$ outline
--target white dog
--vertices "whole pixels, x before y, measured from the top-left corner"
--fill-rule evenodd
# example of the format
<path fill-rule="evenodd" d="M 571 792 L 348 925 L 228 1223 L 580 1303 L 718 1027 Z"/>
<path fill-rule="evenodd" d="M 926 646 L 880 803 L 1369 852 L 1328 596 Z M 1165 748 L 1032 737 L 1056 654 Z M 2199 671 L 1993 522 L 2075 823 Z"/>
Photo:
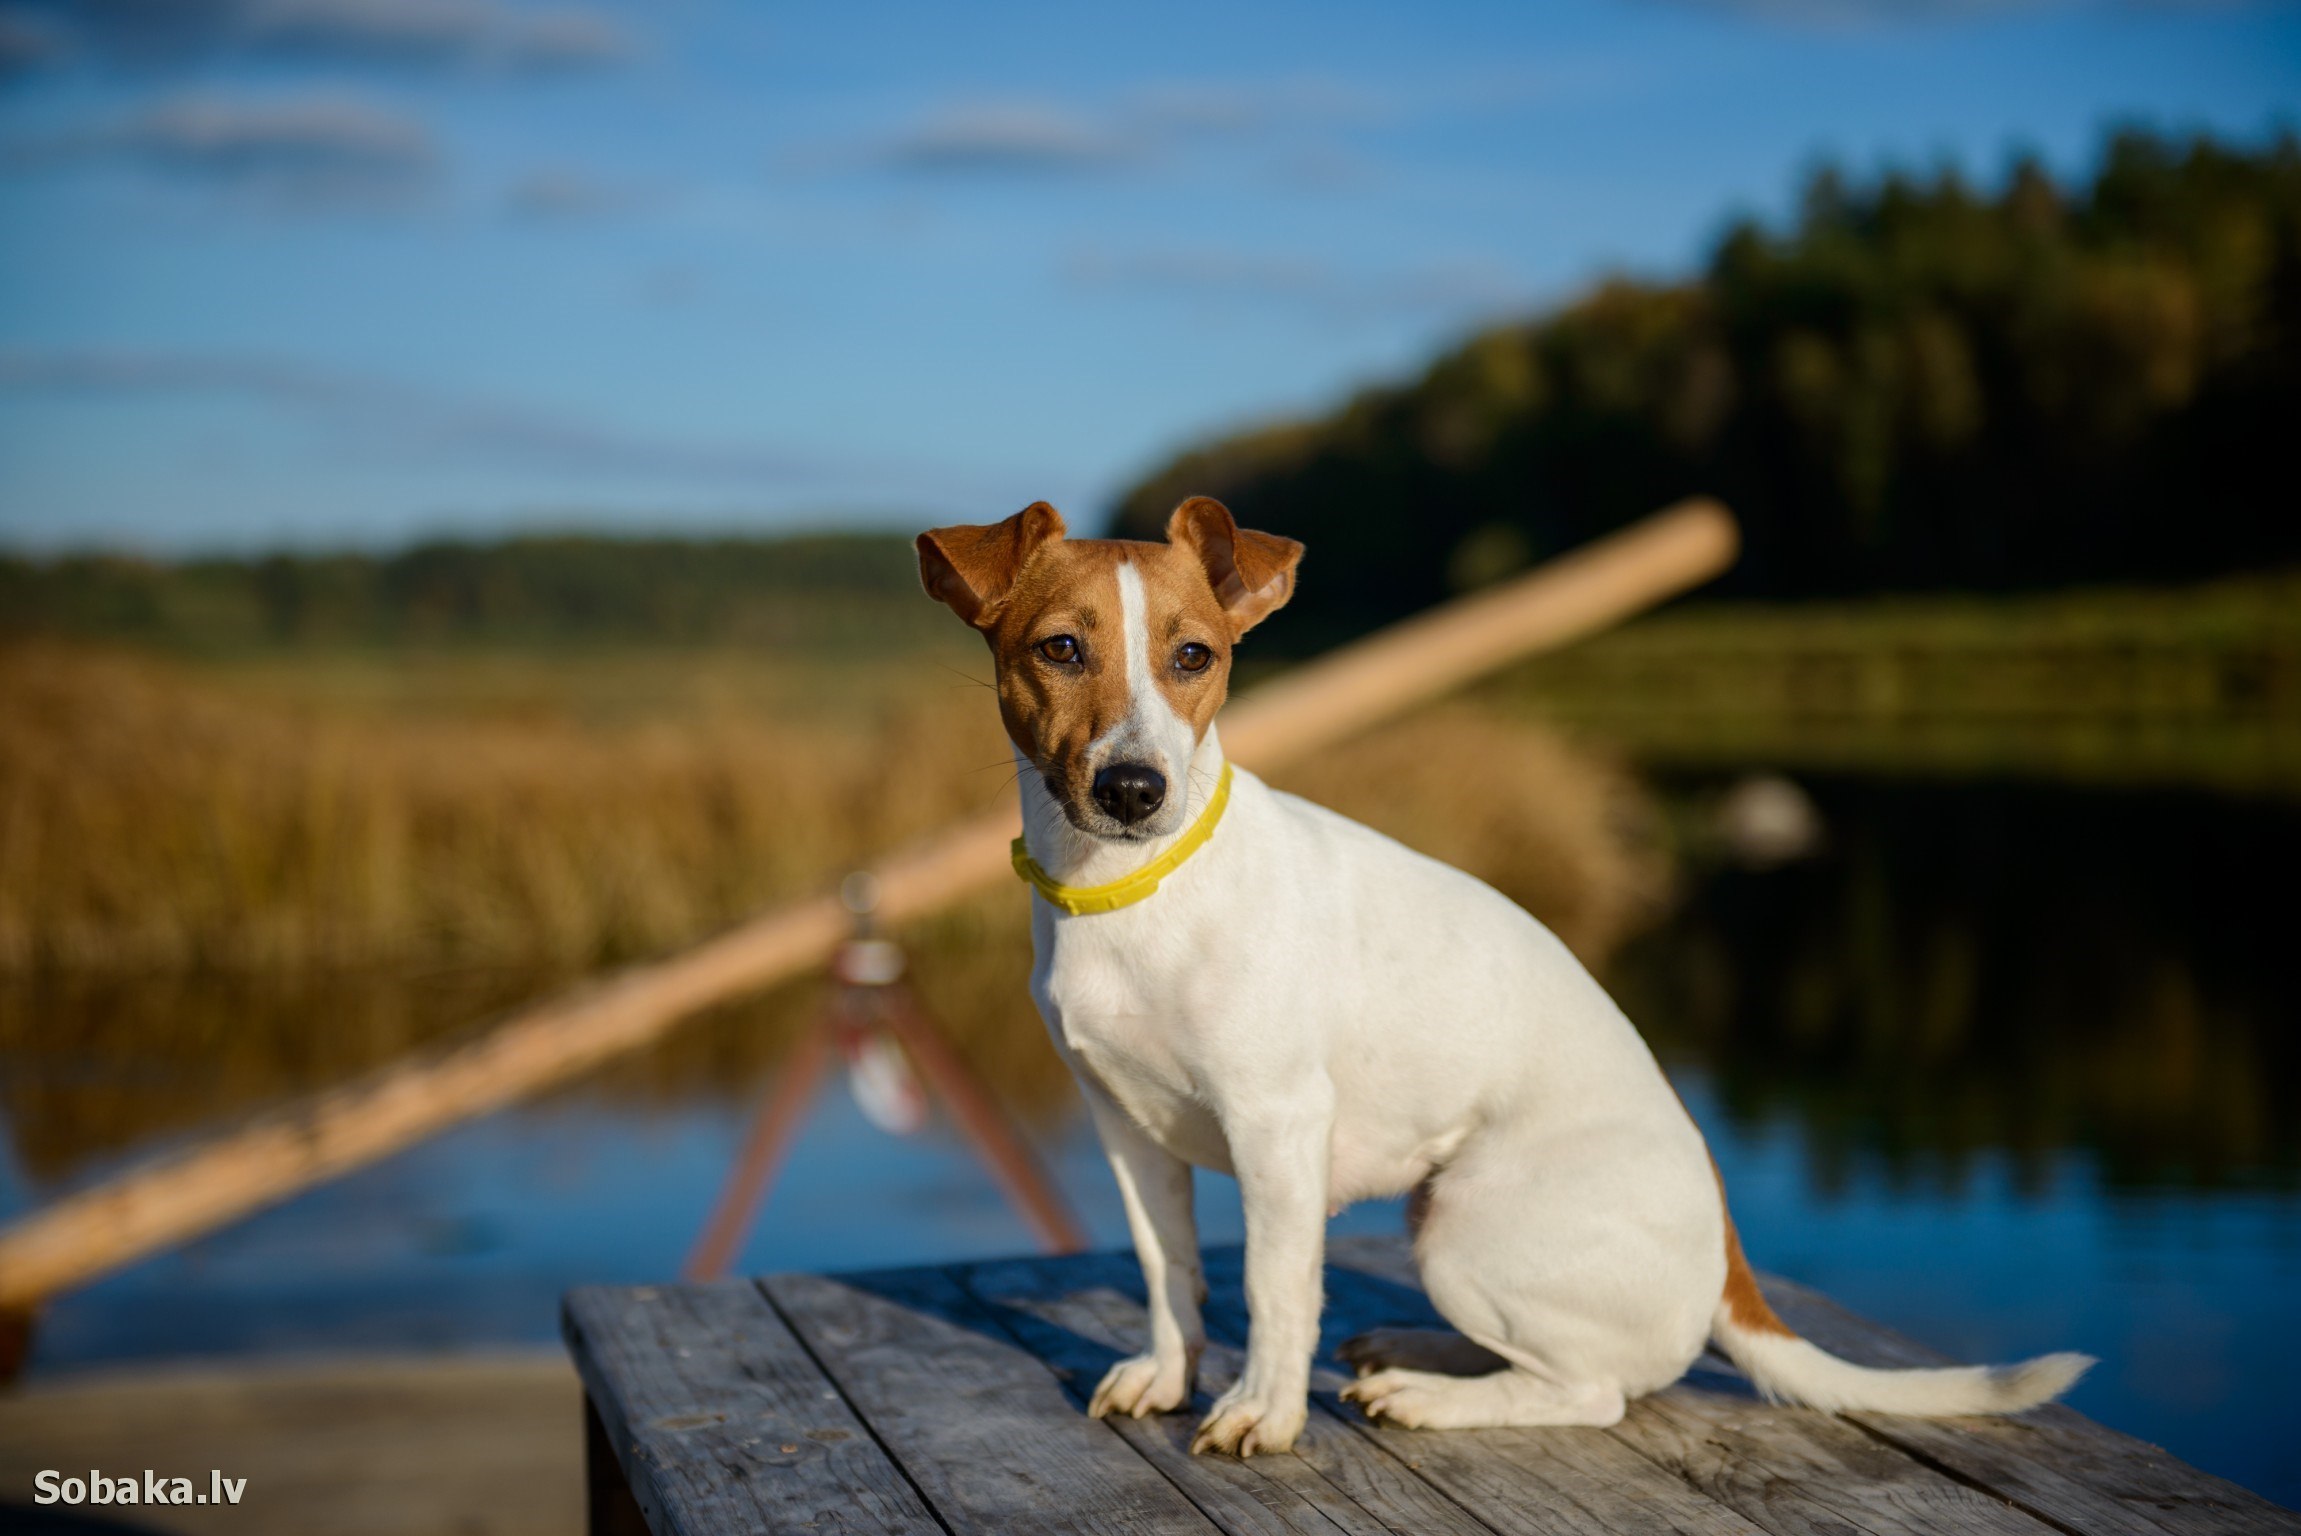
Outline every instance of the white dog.
<path fill-rule="evenodd" d="M 1152 1347 L 1108 1372 L 1089 1411 L 1141 1415 L 1187 1405 L 1203 1340 L 1191 1168 L 1235 1174 L 1244 1202 L 1250 1339 L 1244 1373 L 1204 1420 L 1192 1448 L 1249 1454 L 1290 1448 L 1303 1425 L 1320 1308 L 1324 1222 L 1355 1200 L 1416 1192 L 1418 1266 L 1432 1302 L 1465 1338 L 1391 1329 L 1347 1344 L 1363 1411 L 1409 1426 L 1611 1425 L 1631 1398 L 1668 1386 L 1712 1340 L 1770 1397 L 1821 1407 L 1936 1415 L 2017 1411 L 2060 1393 L 2092 1362 L 2068 1353 L 1997 1368 L 1874 1371 L 1843 1362 L 1790 1333 L 1762 1299 L 1740 1251 L 1704 1141 L 1633 1026 L 1554 935 L 1484 883 L 1227 765 L 1214 724 L 1237 641 L 1290 597 L 1300 544 L 1238 527 L 1220 503 L 1194 497 L 1171 515 L 1167 544 L 1066 539 L 1062 517 L 1042 502 L 996 525 L 939 528 L 917 539 L 925 588 L 989 640 L 1002 717 L 1024 770 L 1017 868 L 1035 887 L 1033 996 L 1087 1100 L 1122 1194 L 1148 1287 Z"/>

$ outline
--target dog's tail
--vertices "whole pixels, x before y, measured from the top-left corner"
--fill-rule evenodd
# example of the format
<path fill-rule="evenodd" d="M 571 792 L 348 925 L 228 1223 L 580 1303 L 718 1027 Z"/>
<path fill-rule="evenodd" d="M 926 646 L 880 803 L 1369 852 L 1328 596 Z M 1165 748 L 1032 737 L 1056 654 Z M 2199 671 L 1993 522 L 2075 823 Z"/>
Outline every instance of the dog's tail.
<path fill-rule="evenodd" d="M 2096 1362 L 2080 1353 L 2053 1353 L 2011 1365 L 1900 1369 L 1865 1368 L 1834 1356 L 1795 1334 L 1776 1314 L 1757 1286 L 1729 1214 L 1726 1221 L 1727 1279 L 1712 1322 L 1711 1340 L 1767 1399 L 1831 1411 L 1868 1410 L 1927 1417 L 2013 1413 L 2058 1397 Z"/>

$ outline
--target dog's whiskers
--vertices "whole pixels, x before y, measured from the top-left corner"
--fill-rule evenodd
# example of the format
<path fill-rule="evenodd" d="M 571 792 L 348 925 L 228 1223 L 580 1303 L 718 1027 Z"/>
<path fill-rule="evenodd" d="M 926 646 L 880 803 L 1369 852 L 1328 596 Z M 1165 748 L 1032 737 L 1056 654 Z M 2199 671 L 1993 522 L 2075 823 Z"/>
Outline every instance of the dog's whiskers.
<path fill-rule="evenodd" d="M 979 678 L 947 663 L 938 663 L 934 664 L 940 669 L 969 684 L 996 692 L 996 685 L 994 681 Z"/>

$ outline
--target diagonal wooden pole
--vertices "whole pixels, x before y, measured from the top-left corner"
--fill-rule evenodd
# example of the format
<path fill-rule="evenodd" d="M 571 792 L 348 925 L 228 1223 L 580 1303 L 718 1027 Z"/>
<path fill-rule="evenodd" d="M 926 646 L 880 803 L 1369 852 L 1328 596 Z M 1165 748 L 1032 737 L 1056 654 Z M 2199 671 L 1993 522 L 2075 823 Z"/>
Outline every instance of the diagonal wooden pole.
<path fill-rule="evenodd" d="M 775 909 L 687 950 L 572 991 L 508 1018 L 467 1044 L 431 1051 L 121 1174 L 22 1217 L 0 1232 L 0 1313 L 22 1313 L 44 1298 L 245 1215 L 644 1046 L 699 1009 L 776 984 L 823 963 L 849 934 L 850 915 L 833 894 Z M 1228 709 L 1221 724 L 1227 753 L 1250 768 L 1272 768 L 1520 658 L 1598 631 L 1711 579 L 1730 565 L 1739 541 L 1732 519 L 1716 501 L 1683 502 L 1512 580 L 1349 645 L 1285 674 Z M 1006 878 L 1019 813 L 1010 802 L 877 866 L 880 920 L 897 926 Z"/>

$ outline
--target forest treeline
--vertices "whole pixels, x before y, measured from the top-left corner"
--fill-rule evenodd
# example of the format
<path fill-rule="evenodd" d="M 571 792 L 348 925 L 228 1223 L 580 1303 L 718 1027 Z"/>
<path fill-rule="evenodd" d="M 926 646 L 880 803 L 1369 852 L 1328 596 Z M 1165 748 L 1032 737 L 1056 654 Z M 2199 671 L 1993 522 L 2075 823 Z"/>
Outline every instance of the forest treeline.
<path fill-rule="evenodd" d="M 2254 146 L 2124 131 L 2110 137 L 2090 184 L 2064 188 L 2032 161 L 1985 194 L 1952 173 L 1855 182 L 1830 169 L 1814 175 L 1788 228 L 1743 221 L 1722 237 L 1699 278 L 1678 284 L 1611 281 L 1559 312 L 1479 333 L 1408 384 L 1368 389 L 1324 419 L 1271 425 L 1185 452 L 1125 496 L 1119 529 L 1153 537 L 1182 495 L 1218 495 L 1248 524 L 1303 538 L 1311 548 L 1286 643 L 1319 642 L 1422 607 L 1699 491 L 1723 496 L 1745 524 L 1748 555 L 1723 591 L 1780 599 L 1950 588 L 1997 591 L 2108 581 L 2168 581 L 2301 560 L 2301 508 L 2291 467 L 2301 420 L 2301 147 L 2289 132 Z"/>
<path fill-rule="evenodd" d="M 432 542 L 386 556 L 354 553 L 158 561 L 117 554 L 81 554 L 46 560 L 0 556 L 0 635 L 33 633 L 121 639 L 171 648 L 223 650 L 284 644 L 379 645 L 480 642 L 519 644 L 888 644 L 935 629 L 939 611 L 920 597 L 910 542 L 899 535 L 859 533 L 769 538 L 693 539 L 540 534 L 491 542 Z"/>

